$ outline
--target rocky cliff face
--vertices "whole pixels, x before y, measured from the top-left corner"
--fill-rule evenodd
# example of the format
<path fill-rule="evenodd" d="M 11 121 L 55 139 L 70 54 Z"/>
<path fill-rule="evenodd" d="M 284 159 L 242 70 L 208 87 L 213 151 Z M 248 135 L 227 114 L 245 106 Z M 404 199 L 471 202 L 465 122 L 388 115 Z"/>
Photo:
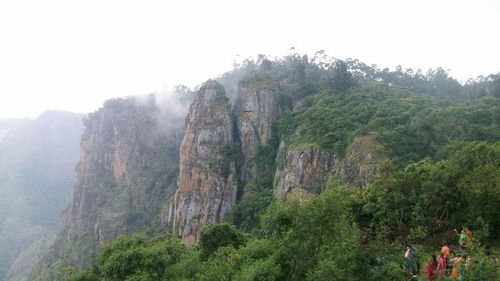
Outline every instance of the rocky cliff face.
<path fill-rule="evenodd" d="M 110 102 L 99 112 L 87 120 L 87 129 L 82 137 L 80 162 L 77 167 L 77 174 L 74 198 L 71 206 L 69 236 L 76 239 L 81 233 L 92 233 L 97 243 L 108 240 L 122 232 L 132 232 L 155 220 L 158 210 L 160 198 L 166 199 L 173 195 L 175 172 L 178 161 L 177 151 L 182 133 L 182 123 L 164 125 L 172 127 L 170 132 L 163 133 L 159 112 L 152 100 L 142 102 L 131 100 L 116 100 Z"/>
<path fill-rule="evenodd" d="M 233 134 L 233 124 L 231 114 L 231 108 L 223 87 L 215 81 L 208 80 L 198 92 L 196 99 L 190 107 L 186 122 L 186 129 L 180 152 L 180 171 L 174 209 L 174 227 L 185 243 L 192 244 L 196 240 L 203 225 L 221 221 L 224 216 L 236 200 L 238 182 L 236 174 L 236 166 L 234 157 L 238 151 L 235 146 Z"/>
<path fill-rule="evenodd" d="M 385 160 L 387 159 L 387 153 L 382 145 L 376 141 L 376 133 L 373 132 L 367 135 L 356 137 L 348 149 L 346 155 L 339 173 L 340 178 L 342 183 L 353 185 L 357 187 L 366 187 L 379 172 L 378 166 Z"/>
<path fill-rule="evenodd" d="M 379 172 L 378 167 L 387 157 L 384 147 L 376 141 L 376 133 L 371 133 L 367 135 L 356 137 L 348 149 L 345 157 L 341 160 L 336 156 L 330 152 L 323 149 L 312 147 L 286 149 L 285 144 L 281 142 L 278 157 L 278 167 L 275 174 L 274 183 L 274 191 L 277 197 L 283 198 L 294 189 L 298 188 L 309 194 L 316 194 L 321 191 L 321 187 L 326 183 L 330 176 L 334 176 L 339 178 L 342 184 L 360 187 L 366 187 Z"/>
<path fill-rule="evenodd" d="M 322 187 L 331 175 L 335 174 L 336 158 L 333 154 L 328 151 L 318 148 L 311 147 L 303 149 L 291 149 L 286 152 L 285 162 L 282 167 L 278 167 L 275 176 L 275 193 L 278 197 L 283 198 L 294 188 L 299 188 L 311 194 L 316 194 L 320 192 Z"/>
<path fill-rule="evenodd" d="M 226 81 L 230 94 L 230 98 L 222 85 L 217 82 L 209 81 L 201 88 L 195 101 L 191 106 L 188 116 L 186 132 L 181 148 L 180 174 L 176 199 L 174 219 L 177 232 L 188 245 L 196 241 L 200 229 L 204 224 L 220 222 L 230 208 L 242 194 L 248 192 L 245 187 L 247 183 L 260 177 L 270 171 L 263 171 L 257 158 L 260 146 L 269 144 L 272 134 L 272 126 L 279 116 L 280 112 L 278 84 L 271 80 L 265 80 L 269 77 L 252 76 L 244 77 L 237 83 L 233 81 Z"/>
<path fill-rule="evenodd" d="M 152 95 L 145 98 L 134 98 L 110 100 L 97 112 L 89 115 L 85 122 L 86 129 L 81 139 L 81 153 L 78 165 L 73 199 L 64 216 L 63 228 L 52 245 L 37 266 L 33 279 L 40 280 L 51 280 L 62 266 L 73 266 L 79 269 L 88 267 L 100 244 L 113 238 L 117 235 L 142 231 L 149 227 L 153 231 L 160 228 L 161 214 L 173 197 L 177 178 L 179 150 L 183 132 L 183 114 L 175 114 L 173 109 L 161 110 L 156 97 Z"/>
<path fill-rule="evenodd" d="M 239 98 L 238 103 L 235 109 L 236 121 L 237 130 L 242 153 L 240 178 L 243 183 L 247 181 L 258 177 L 258 164 L 255 160 L 258 150 L 259 145 L 266 145 L 270 141 L 272 134 L 272 125 L 277 119 L 280 113 L 279 100 L 279 94 L 277 89 L 261 89 L 252 84 L 247 86 L 240 86 L 239 91 Z"/>

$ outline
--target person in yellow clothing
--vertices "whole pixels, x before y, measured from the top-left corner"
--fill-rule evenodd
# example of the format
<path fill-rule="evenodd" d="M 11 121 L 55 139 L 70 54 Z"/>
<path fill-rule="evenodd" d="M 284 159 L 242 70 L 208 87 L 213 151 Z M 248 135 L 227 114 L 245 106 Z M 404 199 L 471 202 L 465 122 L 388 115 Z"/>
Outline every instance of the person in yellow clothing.
<path fill-rule="evenodd" d="M 457 255 L 457 256 L 451 259 L 450 261 L 452 265 L 451 278 L 453 279 L 457 279 L 459 276 L 459 271 L 458 269 L 463 261 L 463 258 L 459 255 Z"/>

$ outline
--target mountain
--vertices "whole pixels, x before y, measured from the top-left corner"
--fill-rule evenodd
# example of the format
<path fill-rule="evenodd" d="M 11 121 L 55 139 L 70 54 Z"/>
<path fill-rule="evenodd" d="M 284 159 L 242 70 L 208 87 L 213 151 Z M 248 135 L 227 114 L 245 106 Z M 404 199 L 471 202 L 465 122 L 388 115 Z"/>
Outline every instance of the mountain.
<path fill-rule="evenodd" d="M 21 126 L 30 121 L 29 119 L 2 119 L 4 120 L 0 120 L 0 141 L 2 140 L 5 135 L 7 135 L 8 132 L 20 126 Z"/>
<path fill-rule="evenodd" d="M 74 170 L 79 154 L 78 144 L 80 135 L 83 129 L 82 119 L 83 115 L 74 113 L 55 111 L 47 111 L 34 120 L 1 121 L 0 126 L 5 133 L 0 141 L 0 280 L 20 280 L 29 276 L 33 264 L 44 241 L 47 237 L 56 233 L 59 227 L 60 213 L 70 199 L 74 177 Z M 31 250 L 32 259 L 21 264 L 14 262 L 26 248 Z"/>
<path fill-rule="evenodd" d="M 179 163 L 179 148 L 183 136 L 185 112 L 190 100 L 189 93 L 177 93 L 178 97 L 166 98 L 154 94 L 143 97 L 134 97 L 109 100 L 97 112 L 90 114 L 84 119 L 85 129 L 80 142 L 81 155 L 76 168 L 76 178 L 72 201 L 64 213 L 62 229 L 37 266 L 44 269 L 45 275 L 36 273 L 35 278 L 55 278 L 56 271 L 67 265 L 73 266 L 80 270 L 88 267 L 98 250 L 98 246 L 120 234 L 147 231 L 154 233 L 166 228 L 169 206 L 175 192 Z"/>
<path fill-rule="evenodd" d="M 413 174 L 415 167 L 433 170 L 437 182 L 471 199 L 468 187 L 457 190 L 469 177 L 477 179 L 478 174 L 456 167 L 461 155 L 495 155 L 500 135 L 500 107 L 496 92 L 497 75 L 462 85 L 439 69 L 423 72 L 379 70 L 355 60 L 341 61 L 320 55 L 311 59 L 295 54 L 274 61 L 262 57 L 201 85 L 192 99 L 187 91 L 166 103 L 155 97 L 113 99 L 86 119 L 72 202 L 64 214 L 62 227 L 57 237 L 37 264 L 30 279 L 37 280 L 64 280 L 75 272 L 83 271 L 82 279 L 123 280 L 130 278 L 177 280 L 233 280 L 259 280 L 260 273 L 270 280 L 327 280 L 330 273 L 345 277 L 357 273 L 362 267 L 362 262 L 344 268 L 335 266 L 335 254 L 345 265 L 354 260 L 363 260 L 361 248 L 365 245 L 373 252 L 394 250 L 380 241 L 403 242 L 421 242 L 446 236 L 447 227 L 469 222 L 495 239 L 495 232 L 487 227 L 499 225 L 494 216 L 477 209 L 478 201 L 456 198 L 458 206 L 471 206 L 478 221 L 466 216 L 442 215 L 453 206 L 435 209 L 427 205 L 429 183 Z M 483 157 L 467 169 L 484 169 L 493 176 L 478 192 L 495 192 L 497 161 Z M 413 182 L 406 177 L 415 177 L 413 197 L 418 204 L 409 210 L 393 202 L 405 198 L 405 188 Z M 455 167 L 458 174 L 444 172 L 439 166 Z M 370 266 L 377 261 L 372 253 L 365 259 Z M 384 220 L 384 213 L 397 218 L 397 223 Z M 396 198 L 392 198 L 390 190 L 401 191 Z M 407 218 L 408 214 L 418 214 L 418 219 Z M 495 194 L 487 205 L 494 206 Z M 432 194 L 442 200 L 444 195 Z"/>

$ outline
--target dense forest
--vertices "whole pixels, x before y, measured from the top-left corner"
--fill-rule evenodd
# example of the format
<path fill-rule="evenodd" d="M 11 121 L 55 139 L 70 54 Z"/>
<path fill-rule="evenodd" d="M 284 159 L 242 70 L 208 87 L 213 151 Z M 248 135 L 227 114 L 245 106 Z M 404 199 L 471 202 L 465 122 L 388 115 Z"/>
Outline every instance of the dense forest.
<path fill-rule="evenodd" d="M 204 226 L 196 244 L 187 246 L 180 241 L 176 233 L 165 231 L 159 234 L 146 232 L 120 236 L 103 245 L 88 270 L 79 272 L 70 266 L 58 272 L 59 279 L 78 280 L 375 280 L 409 280 L 414 273 L 424 280 L 431 254 L 438 253 L 445 242 L 450 244 L 454 255 L 460 255 L 468 261 L 461 273 L 463 280 L 499 280 L 500 182 L 500 74 L 471 79 L 462 84 L 448 75 L 442 68 L 431 69 L 426 72 L 398 67 L 394 70 L 382 69 L 349 59 L 344 61 L 328 57 L 321 51 L 311 58 L 297 54 L 272 59 L 262 56 L 245 62 L 216 80 L 227 89 L 236 81 L 241 86 L 255 90 L 279 89 L 280 114 L 273 126 L 270 141 L 260 146 L 254 159 L 259 173 L 256 179 L 245 182 L 247 192 L 240 197 L 223 222 Z M 287 165 L 284 151 L 303 148 L 318 148 L 329 152 L 341 159 L 348 159 L 353 152 L 352 143 L 364 139 L 361 145 L 377 149 L 377 174 L 370 181 L 359 185 L 346 183 L 340 173 L 333 175 L 313 193 L 296 188 L 285 196 L 276 196 L 275 171 Z M 466 227 L 473 231 L 466 248 L 459 246 L 459 232 Z M 407 246 L 414 250 L 413 262 L 409 268 L 404 256 Z M 233 159 L 241 157 L 237 150 L 223 155 Z"/>

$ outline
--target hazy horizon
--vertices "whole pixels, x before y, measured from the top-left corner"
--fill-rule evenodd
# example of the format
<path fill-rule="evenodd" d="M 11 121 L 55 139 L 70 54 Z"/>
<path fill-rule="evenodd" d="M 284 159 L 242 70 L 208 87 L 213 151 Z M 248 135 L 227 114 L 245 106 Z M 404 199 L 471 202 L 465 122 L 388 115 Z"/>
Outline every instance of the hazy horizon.
<path fill-rule="evenodd" d="M 160 1 L 144 1 L 139 4 L 131 1 L 88 1 L 79 3 L 57 0 L 42 1 L 0 2 L 0 78 L 0 119 L 29 117 L 33 118 L 47 110 L 60 110 L 82 113 L 95 112 L 108 98 L 144 94 L 182 84 L 192 87 L 232 69 L 233 61 L 261 54 L 276 56 L 286 56 L 292 46 L 298 52 L 312 56 L 317 50 L 325 50 L 328 55 L 341 59 L 354 58 L 369 64 L 377 64 L 379 68 L 402 66 L 404 68 L 423 69 L 442 67 L 450 71 L 450 75 L 463 82 L 468 78 L 500 72 L 500 40 L 495 35 L 500 24 L 500 3 L 491 0 L 475 1 L 376 1 L 275 1 L 271 3 L 259 0 L 250 3 L 235 1 L 164 3 Z"/>

